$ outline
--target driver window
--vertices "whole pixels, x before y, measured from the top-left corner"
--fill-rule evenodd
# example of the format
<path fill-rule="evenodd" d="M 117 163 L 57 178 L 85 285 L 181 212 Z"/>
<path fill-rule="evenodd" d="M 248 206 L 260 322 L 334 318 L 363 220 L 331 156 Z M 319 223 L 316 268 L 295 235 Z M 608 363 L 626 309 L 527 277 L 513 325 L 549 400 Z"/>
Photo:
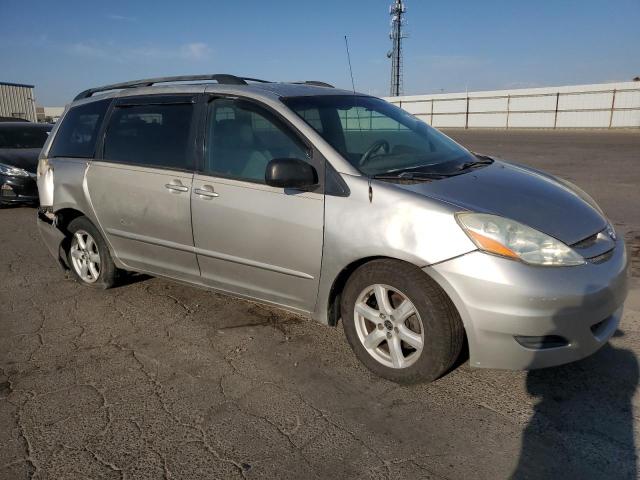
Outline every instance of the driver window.
<path fill-rule="evenodd" d="M 266 166 L 273 158 L 290 158 L 307 159 L 306 148 L 295 137 L 282 122 L 267 110 L 247 101 L 235 99 L 216 99 L 209 104 L 205 162 L 205 173 L 225 177 L 241 179 L 264 184 Z"/>

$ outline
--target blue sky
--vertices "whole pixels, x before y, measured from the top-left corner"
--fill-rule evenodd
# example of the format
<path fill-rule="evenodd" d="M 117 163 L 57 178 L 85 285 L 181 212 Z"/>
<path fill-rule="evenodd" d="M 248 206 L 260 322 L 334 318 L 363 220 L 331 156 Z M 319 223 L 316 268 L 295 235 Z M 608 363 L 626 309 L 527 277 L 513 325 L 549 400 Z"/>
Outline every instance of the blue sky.
<path fill-rule="evenodd" d="M 390 62 L 385 55 L 390 48 L 388 6 L 391 0 L 358 0 L 288 1 L 268 0 L 123 2 L 0 0 L 0 80 L 35 84 L 38 103 L 50 106 L 63 105 L 82 89 L 107 83 L 161 75 L 204 73 L 228 73 L 278 80 L 319 79 L 350 88 L 343 36 L 348 34 L 357 90 L 378 95 L 388 94 Z M 407 0 L 407 29 L 410 36 L 405 43 L 405 93 L 423 93 L 588 83 L 629 80 L 640 73 L 640 0 L 441 1 L 429 0 Z"/>

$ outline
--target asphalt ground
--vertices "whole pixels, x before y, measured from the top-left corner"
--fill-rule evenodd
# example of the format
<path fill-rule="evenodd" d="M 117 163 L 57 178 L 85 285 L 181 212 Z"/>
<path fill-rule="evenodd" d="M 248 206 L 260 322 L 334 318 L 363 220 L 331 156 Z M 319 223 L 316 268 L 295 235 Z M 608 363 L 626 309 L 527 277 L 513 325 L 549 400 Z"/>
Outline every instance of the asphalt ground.
<path fill-rule="evenodd" d="M 374 376 L 358 363 L 348 346 L 341 328 L 331 328 L 273 309 L 158 278 L 138 276 L 112 290 L 98 291 L 80 286 L 59 270 L 38 237 L 34 208 L 0 209 L 0 479 L 40 478 L 223 478 L 363 478 L 500 479 L 505 478 L 624 479 L 637 478 L 640 328 L 640 132 L 450 131 L 450 135 L 474 150 L 544 169 L 579 184 L 598 201 L 626 240 L 633 261 L 631 290 L 621 327 L 609 344 L 587 359 L 565 366 L 528 372 L 471 369 L 466 362 L 433 384 L 402 387 Z"/>

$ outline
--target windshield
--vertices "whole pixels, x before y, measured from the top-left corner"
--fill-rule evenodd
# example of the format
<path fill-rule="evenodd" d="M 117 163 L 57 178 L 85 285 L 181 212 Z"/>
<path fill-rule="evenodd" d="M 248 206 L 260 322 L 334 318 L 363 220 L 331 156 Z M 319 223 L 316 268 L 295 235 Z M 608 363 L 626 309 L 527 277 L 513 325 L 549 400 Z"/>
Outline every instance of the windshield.
<path fill-rule="evenodd" d="M 374 176 L 409 171 L 420 173 L 446 174 L 459 171 L 476 159 L 472 154 L 449 138 L 407 112 L 379 98 L 363 96 L 333 95 L 322 96 L 292 97 L 283 99 L 284 103 L 312 127 L 347 160 L 364 175 Z"/>
<path fill-rule="evenodd" d="M 42 148 L 48 137 L 51 126 L 35 127 L 31 125 L 27 126 L 0 126 L 0 148 L 25 149 Z"/>

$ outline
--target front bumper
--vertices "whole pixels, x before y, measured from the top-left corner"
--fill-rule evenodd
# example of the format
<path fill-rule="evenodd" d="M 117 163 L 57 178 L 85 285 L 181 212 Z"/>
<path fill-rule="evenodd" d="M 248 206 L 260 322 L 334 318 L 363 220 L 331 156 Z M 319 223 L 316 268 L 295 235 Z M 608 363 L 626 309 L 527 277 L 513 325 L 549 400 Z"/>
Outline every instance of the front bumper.
<path fill-rule="evenodd" d="M 627 292 L 627 258 L 623 241 L 619 239 L 611 256 L 605 261 L 572 267 L 537 267 L 476 251 L 424 269 L 430 275 L 443 287 L 455 304 L 463 320 L 469 342 L 471 366 L 487 368 L 524 369 L 542 368 L 567 363 L 586 357 L 601 348 L 616 330 L 622 316 L 623 305 Z"/>
<path fill-rule="evenodd" d="M 37 203 L 39 199 L 38 194 L 37 185 L 35 179 L 31 177 L 20 177 L 8 176 L 0 174 L 0 204 L 8 205 L 9 204 L 22 204 L 26 203 L 31 204 Z"/>

